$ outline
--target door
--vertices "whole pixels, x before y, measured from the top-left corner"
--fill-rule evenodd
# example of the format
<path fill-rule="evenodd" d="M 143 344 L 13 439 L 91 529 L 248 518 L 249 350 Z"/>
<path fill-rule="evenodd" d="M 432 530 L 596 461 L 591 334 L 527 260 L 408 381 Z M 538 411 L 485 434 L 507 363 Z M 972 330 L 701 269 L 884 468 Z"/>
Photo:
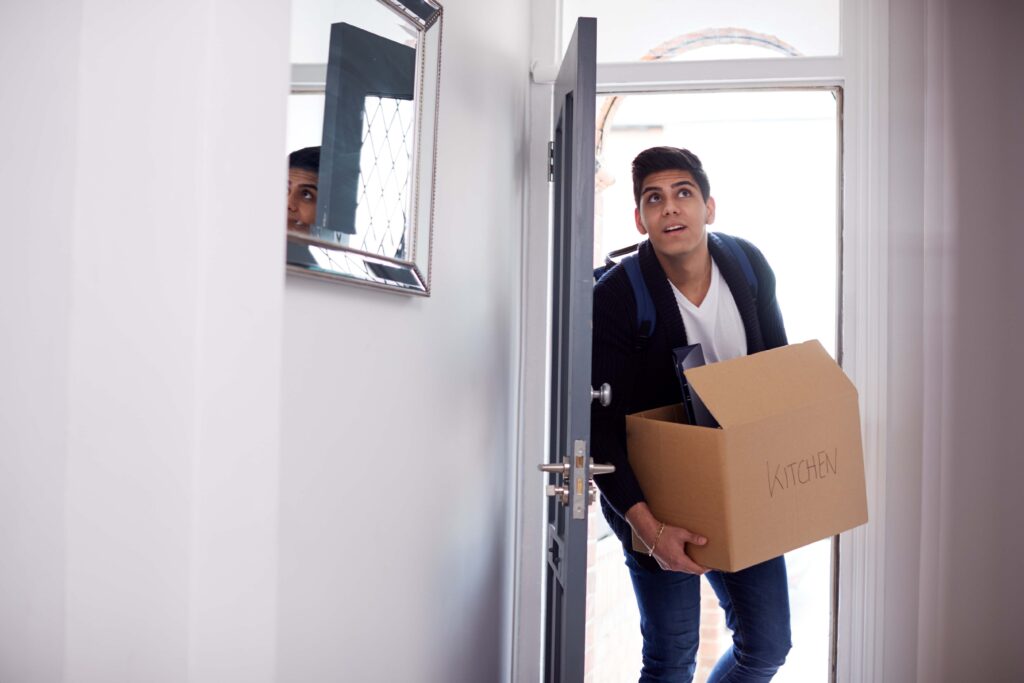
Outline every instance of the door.
<path fill-rule="evenodd" d="M 554 85 L 554 134 L 551 148 L 553 199 L 551 381 L 549 463 L 540 467 L 553 478 L 548 487 L 545 610 L 545 682 L 572 683 L 583 682 L 587 568 L 588 503 L 594 494 L 591 476 L 595 469 L 590 462 L 590 404 L 594 394 L 590 385 L 593 270 L 592 265 L 595 161 L 594 152 L 596 85 L 596 19 L 580 18 Z"/>

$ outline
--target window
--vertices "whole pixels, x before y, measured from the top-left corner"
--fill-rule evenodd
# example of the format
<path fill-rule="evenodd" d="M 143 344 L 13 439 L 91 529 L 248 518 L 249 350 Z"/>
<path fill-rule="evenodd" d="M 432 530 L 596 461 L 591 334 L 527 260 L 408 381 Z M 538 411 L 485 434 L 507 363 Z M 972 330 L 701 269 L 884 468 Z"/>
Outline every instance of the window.
<path fill-rule="evenodd" d="M 830 56 L 840 54 L 840 0 L 719 0 L 712 2 L 697 0 L 645 0 L 641 2 L 622 2 L 618 0 L 565 0 L 562 4 L 562 41 L 567 44 L 577 16 L 597 17 L 598 23 L 598 62 L 630 62 L 669 58 L 704 60 L 759 58 L 778 56 Z M 768 52 L 759 48 L 781 40 L 793 48 L 789 51 Z M 720 45 L 745 45 L 750 49 L 722 52 Z M 689 48 L 713 43 L 717 47 L 697 52 Z"/>

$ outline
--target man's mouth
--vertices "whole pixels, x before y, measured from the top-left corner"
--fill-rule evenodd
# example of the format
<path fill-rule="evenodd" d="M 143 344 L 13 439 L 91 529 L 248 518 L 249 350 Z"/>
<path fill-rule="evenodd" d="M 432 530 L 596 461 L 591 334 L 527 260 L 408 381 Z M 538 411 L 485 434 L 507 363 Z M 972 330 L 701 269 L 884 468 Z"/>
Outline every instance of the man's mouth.
<path fill-rule="evenodd" d="M 686 229 L 686 226 L 682 225 L 673 225 L 665 228 L 664 232 L 669 233 L 681 231 Z"/>

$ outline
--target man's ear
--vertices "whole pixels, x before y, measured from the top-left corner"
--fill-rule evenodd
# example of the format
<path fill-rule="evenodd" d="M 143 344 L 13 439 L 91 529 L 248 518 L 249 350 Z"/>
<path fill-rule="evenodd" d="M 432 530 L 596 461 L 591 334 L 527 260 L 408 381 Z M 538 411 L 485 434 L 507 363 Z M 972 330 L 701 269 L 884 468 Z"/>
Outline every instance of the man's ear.
<path fill-rule="evenodd" d="M 715 219 L 715 201 L 713 197 L 709 197 L 706 204 L 706 219 L 705 224 L 713 224 Z"/>
<path fill-rule="evenodd" d="M 635 208 L 635 221 L 637 229 L 641 235 L 647 235 L 647 231 L 643 224 L 641 218 L 641 213 L 639 208 Z"/>

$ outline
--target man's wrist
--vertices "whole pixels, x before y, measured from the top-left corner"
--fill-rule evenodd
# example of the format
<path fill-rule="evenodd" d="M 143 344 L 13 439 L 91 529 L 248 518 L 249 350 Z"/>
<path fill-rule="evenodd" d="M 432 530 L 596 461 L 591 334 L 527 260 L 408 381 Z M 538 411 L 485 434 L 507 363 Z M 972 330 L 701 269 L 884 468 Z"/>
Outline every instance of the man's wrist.
<path fill-rule="evenodd" d="M 631 507 L 626 513 L 626 520 L 640 539 L 649 549 L 655 541 L 661 523 L 653 514 L 645 502 L 639 502 Z"/>

